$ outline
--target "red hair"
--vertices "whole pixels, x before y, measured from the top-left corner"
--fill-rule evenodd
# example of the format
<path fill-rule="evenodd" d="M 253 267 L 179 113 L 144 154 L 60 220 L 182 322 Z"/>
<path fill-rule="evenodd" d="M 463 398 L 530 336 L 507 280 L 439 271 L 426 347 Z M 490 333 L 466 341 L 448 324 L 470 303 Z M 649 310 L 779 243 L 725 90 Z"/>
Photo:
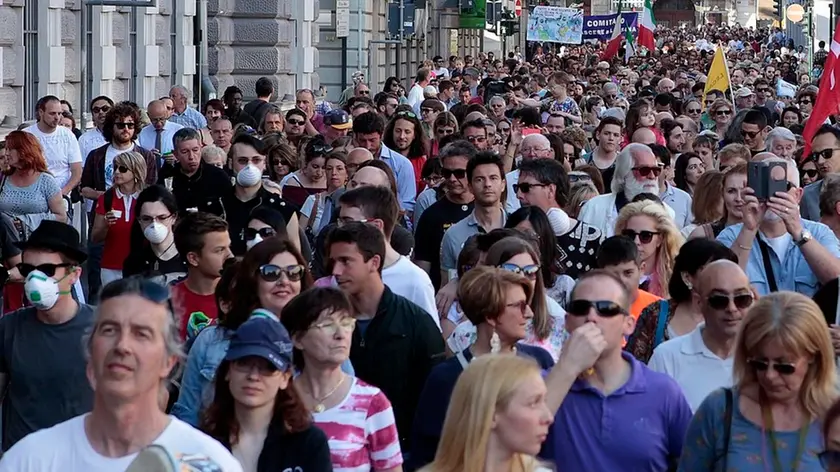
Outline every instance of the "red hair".
<path fill-rule="evenodd" d="M 4 147 L 8 150 L 16 150 L 19 156 L 18 161 L 17 168 L 21 170 L 31 170 L 44 173 L 48 172 L 47 164 L 44 155 L 43 150 L 38 140 L 33 134 L 22 131 L 12 131 L 6 138 Z"/>

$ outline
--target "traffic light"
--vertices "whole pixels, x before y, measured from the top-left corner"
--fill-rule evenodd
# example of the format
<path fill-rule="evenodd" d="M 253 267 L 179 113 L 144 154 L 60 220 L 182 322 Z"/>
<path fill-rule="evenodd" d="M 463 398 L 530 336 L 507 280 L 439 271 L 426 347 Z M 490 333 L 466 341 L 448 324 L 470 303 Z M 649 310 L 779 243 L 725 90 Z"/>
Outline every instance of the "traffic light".
<path fill-rule="evenodd" d="M 812 20 L 812 12 L 810 6 L 806 4 L 805 8 L 804 17 L 802 23 L 802 30 L 806 36 L 811 36 Z"/>
<path fill-rule="evenodd" d="M 773 8 L 774 14 L 778 17 L 780 21 L 783 17 L 782 2 L 782 0 L 773 0 Z"/>
<path fill-rule="evenodd" d="M 502 17 L 501 24 L 503 31 L 503 36 L 512 36 L 520 31 L 519 27 L 520 23 L 518 18 L 514 14 L 512 10 L 506 9 L 502 12 Z"/>

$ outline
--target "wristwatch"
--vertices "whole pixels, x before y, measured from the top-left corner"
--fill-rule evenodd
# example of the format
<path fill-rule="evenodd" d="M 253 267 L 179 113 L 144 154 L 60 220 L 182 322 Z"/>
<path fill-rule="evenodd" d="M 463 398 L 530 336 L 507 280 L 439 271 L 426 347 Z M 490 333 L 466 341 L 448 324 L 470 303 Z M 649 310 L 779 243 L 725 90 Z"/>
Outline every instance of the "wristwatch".
<path fill-rule="evenodd" d="M 799 238 L 793 242 L 795 243 L 797 247 L 801 247 L 812 239 L 812 235 L 807 229 L 803 229 Z"/>

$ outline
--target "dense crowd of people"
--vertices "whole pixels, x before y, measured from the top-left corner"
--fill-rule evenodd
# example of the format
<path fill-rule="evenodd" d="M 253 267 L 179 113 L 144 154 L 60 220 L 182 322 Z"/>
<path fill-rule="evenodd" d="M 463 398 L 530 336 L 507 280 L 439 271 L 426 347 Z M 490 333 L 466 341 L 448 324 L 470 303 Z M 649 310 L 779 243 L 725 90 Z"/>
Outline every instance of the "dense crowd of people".
<path fill-rule="evenodd" d="M 778 30 L 706 25 L 696 29 L 657 29 L 657 48 L 629 57 L 602 58 L 603 45 L 534 44 L 527 54 L 434 57 L 411 78 L 390 77 L 379 91 L 360 71 L 332 104 L 307 89 L 297 90 L 292 109 L 273 102 L 280 94 L 267 77 L 256 81 L 253 102 L 236 85 L 195 108 L 182 85 L 144 107 L 99 96 L 88 104 L 94 127 L 80 132 L 69 104 L 52 95 L 38 100 L 38 122 L 8 135 L 0 155 L 0 245 L 4 316 L 0 317 L 0 395 L 3 399 L 1 472 L 164 470 L 295 471 L 535 472 L 540 471 L 840 471 L 840 410 L 836 358 L 840 353 L 840 118 L 831 116 L 806 144 L 803 133 L 818 97 L 826 44 L 810 59 Z M 723 48 L 730 74 L 729 90 L 705 90 L 715 48 Z"/>

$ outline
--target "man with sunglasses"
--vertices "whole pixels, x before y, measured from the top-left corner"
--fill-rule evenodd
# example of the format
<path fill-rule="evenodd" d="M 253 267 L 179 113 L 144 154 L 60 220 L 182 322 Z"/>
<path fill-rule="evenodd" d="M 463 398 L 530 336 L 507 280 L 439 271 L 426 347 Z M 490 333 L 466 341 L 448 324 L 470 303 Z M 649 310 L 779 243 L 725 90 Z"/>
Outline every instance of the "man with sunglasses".
<path fill-rule="evenodd" d="M 658 301 L 659 297 L 640 288 L 640 282 L 642 274 L 642 262 L 635 241 L 637 236 L 640 243 L 647 244 L 652 240 L 653 234 L 646 231 L 635 233 L 631 230 L 626 230 L 624 234 L 610 237 L 601 242 L 595 256 L 595 267 L 606 271 L 614 275 L 621 280 L 630 296 L 629 314 L 637 320 L 644 309 L 652 303 Z"/>
<path fill-rule="evenodd" d="M 679 384 L 692 410 L 696 411 L 708 394 L 722 387 L 731 387 L 733 382 L 733 364 L 734 346 L 741 323 L 757 297 L 746 275 L 737 263 L 724 259 L 711 262 L 702 271 L 696 281 L 692 295 L 705 320 L 687 335 L 671 339 L 656 347 L 648 364 L 651 370 L 669 375 Z"/>
<path fill-rule="evenodd" d="M 575 286 L 566 307 L 566 327 L 574 341 L 578 330 L 592 337 L 588 332 L 599 331 L 601 352 L 590 368 L 574 379 L 557 412 L 543 454 L 565 470 L 593 470 L 603 471 L 648 470 L 665 471 L 678 460 L 682 452 L 684 436 L 691 418 L 691 410 L 676 382 L 666 375 L 652 370 L 621 349 L 626 337 L 633 333 L 636 321 L 629 313 L 630 295 L 621 280 L 610 273 L 600 270 L 593 270 L 582 275 Z M 547 378 L 550 393 L 547 402 L 552 409 L 563 390 L 556 380 L 560 377 L 553 370 Z M 562 353 L 558 366 L 564 362 Z"/>
<path fill-rule="evenodd" d="M 747 112 L 741 125 L 740 133 L 743 138 L 744 143 L 749 149 L 754 158 L 758 153 L 766 152 L 766 138 L 771 128 L 768 125 L 767 117 L 761 110 L 751 110 Z"/>
<path fill-rule="evenodd" d="M 85 360 L 82 339 L 93 323 L 93 307 L 78 303 L 71 294 L 72 288 L 81 275 L 80 266 L 87 258 L 78 233 L 73 227 L 60 222 L 44 220 L 25 242 L 15 243 L 22 251 L 22 261 L 17 267 L 25 279 L 24 292 L 31 305 L 6 315 L 0 318 L 0 396 L 4 396 L 2 445 L 4 452 L 29 433 L 49 427 L 90 410 L 92 404 L 93 394 L 85 373 Z"/>
<path fill-rule="evenodd" d="M 751 283 L 761 296 L 780 290 L 795 291 L 812 297 L 820 286 L 840 276 L 840 242 L 827 225 L 804 219 L 800 216 L 799 202 L 803 193 L 799 186 L 799 172 L 795 163 L 778 157 L 769 152 L 754 157 L 753 161 L 781 162 L 786 164 L 786 179 L 788 183 L 788 192 L 777 192 L 766 201 L 758 201 L 753 188 L 745 188 L 743 192 L 743 222 L 726 228 L 718 235 L 718 241 L 731 248 L 736 254 Z"/>
<path fill-rule="evenodd" d="M 821 179 L 805 187 L 801 207 L 801 214 L 804 219 L 819 222 L 821 213 L 819 205 L 820 195 L 823 185 L 823 178 L 829 174 L 840 172 L 840 130 L 833 126 L 824 124 L 817 131 L 811 141 L 811 155 L 804 156 L 805 160 L 813 161 L 816 165 Z"/>
<path fill-rule="evenodd" d="M 90 104 L 90 112 L 94 123 L 94 127 L 85 132 L 79 139 L 79 144 L 83 162 L 92 151 L 108 143 L 103 135 L 102 131 L 107 113 L 114 105 L 113 100 L 106 96 L 100 96 L 93 99 Z"/>

